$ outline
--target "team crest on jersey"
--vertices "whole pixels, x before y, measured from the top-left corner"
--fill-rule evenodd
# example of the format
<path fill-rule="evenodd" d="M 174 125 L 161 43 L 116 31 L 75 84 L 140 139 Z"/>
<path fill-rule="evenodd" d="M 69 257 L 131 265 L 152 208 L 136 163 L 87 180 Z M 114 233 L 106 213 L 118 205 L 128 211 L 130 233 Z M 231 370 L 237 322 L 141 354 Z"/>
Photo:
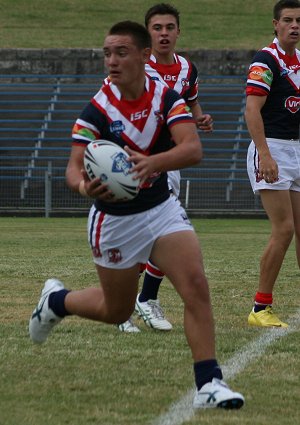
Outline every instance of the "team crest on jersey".
<path fill-rule="evenodd" d="M 190 83 L 189 85 L 189 80 L 186 78 L 182 78 L 181 81 L 181 83 L 183 87 L 189 87 Z"/>
<path fill-rule="evenodd" d="M 284 77 L 289 74 L 289 71 L 286 69 L 282 69 L 281 73 L 280 71 L 280 76 Z"/>
<path fill-rule="evenodd" d="M 164 121 L 164 117 L 161 111 L 159 110 L 155 111 L 154 112 L 156 119 L 157 123 L 160 125 L 162 125 Z"/>
<path fill-rule="evenodd" d="M 125 126 L 122 122 L 121 120 L 116 120 L 118 121 L 113 121 L 110 125 L 110 130 L 115 136 L 120 137 L 123 131 L 125 131 Z"/>
<path fill-rule="evenodd" d="M 127 176 L 129 173 L 129 171 L 132 166 L 127 160 L 127 158 L 125 154 L 121 152 L 117 153 L 112 156 L 113 161 L 112 166 L 112 171 L 116 173 L 122 173 Z"/>
<path fill-rule="evenodd" d="M 300 108 L 300 97 L 291 96 L 287 98 L 285 102 L 285 108 L 289 110 L 293 114 L 298 112 Z"/>
<path fill-rule="evenodd" d="M 122 255 L 120 250 L 116 248 L 115 248 L 108 250 L 108 261 L 111 263 L 117 263 L 121 261 L 122 259 Z"/>

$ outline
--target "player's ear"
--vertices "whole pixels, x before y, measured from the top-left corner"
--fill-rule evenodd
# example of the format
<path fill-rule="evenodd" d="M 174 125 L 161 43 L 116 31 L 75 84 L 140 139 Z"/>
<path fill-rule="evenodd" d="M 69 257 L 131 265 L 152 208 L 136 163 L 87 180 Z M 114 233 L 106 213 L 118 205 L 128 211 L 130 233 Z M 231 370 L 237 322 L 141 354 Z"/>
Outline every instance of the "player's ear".
<path fill-rule="evenodd" d="M 144 49 L 143 50 L 143 58 L 145 65 L 150 59 L 151 53 L 151 49 L 152 48 L 148 47 Z"/>

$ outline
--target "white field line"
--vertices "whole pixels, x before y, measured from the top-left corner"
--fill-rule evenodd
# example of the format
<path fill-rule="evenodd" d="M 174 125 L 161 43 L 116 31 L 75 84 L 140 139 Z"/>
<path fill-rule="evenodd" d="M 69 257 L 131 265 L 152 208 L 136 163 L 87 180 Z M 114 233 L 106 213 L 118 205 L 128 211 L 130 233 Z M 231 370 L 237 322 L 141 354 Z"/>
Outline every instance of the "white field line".
<path fill-rule="evenodd" d="M 272 328 L 264 330 L 260 337 L 247 344 L 222 366 L 222 369 L 225 381 L 234 377 L 240 373 L 252 362 L 256 360 L 263 355 L 267 348 L 275 341 L 299 330 L 300 318 L 300 309 L 298 309 L 294 315 L 288 320 L 289 326 L 288 328 Z M 155 419 L 150 425 L 181 425 L 190 420 L 194 416 L 195 412 L 192 407 L 192 403 L 195 389 L 191 389 L 179 400 L 171 405 L 168 411 Z"/>

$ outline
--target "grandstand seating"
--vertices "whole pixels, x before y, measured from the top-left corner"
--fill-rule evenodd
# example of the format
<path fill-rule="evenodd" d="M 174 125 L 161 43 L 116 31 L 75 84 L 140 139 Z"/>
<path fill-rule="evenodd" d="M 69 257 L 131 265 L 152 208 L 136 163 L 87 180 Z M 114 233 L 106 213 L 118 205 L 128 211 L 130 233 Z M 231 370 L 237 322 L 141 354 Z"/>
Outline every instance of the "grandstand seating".
<path fill-rule="evenodd" d="M 70 149 L 70 137 L 73 124 L 83 107 L 98 89 L 103 77 L 98 75 L 79 76 L 61 75 L 0 75 L 0 191 L 2 202 L 0 211 L 11 210 L 31 210 L 44 208 L 46 202 L 51 211 L 86 209 L 91 202 L 73 193 L 65 186 L 64 173 Z M 203 111 L 211 114 L 214 119 L 214 132 L 200 134 L 204 149 L 204 158 L 200 166 L 182 170 L 182 185 L 181 198 L 188 211 L 259 211 L 261 207 L 258 200 L 253 196 L 246 173 L 246 152 L 250 139 L 244 121 L 245 96 L 244 94 L 244 78 L 231 76 L 214 76 L 201 78 L 199 98 Z"/>

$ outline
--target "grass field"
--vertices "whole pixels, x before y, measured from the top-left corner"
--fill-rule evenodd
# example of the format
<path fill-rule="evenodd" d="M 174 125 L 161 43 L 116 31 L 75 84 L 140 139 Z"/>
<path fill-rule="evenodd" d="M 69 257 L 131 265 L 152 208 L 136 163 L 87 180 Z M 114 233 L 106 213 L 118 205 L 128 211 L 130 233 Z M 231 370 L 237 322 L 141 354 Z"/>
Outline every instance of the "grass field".
<path fill-rule="evenodd" d="M 0 33 L 1 47 L 44 48 L 97 48 L 102 47 L 103 37 L 112 23 L 126 19 L 136 20 L 143 23 L 145 11 L 156 2 L 152 0 L 114 0 L 110 2 L 105 0 L 32 0 L 28 1 L 20 0 L 0 0 Z M 173 3 L 181 11 L 181 27 L 182 33 L 178 43 L 178 48 L 209 49 L 239 48 L 256 49 L 263 47 L 268 42 L 272 40 L 272 9 L 276 0 L 174 0 L 169 3 Z"/>
<path fill-rule="evenodd" d="M 155 425 L 172 425 L 180 422 L 158 420 L 159 415 L 164 414 L 193 387 L 192 362 L 182 329 L 182 304 L 169 283 L 165 281 L 159 295 L 174 328 L 169 334 L 153 332 L 138 320 L 142 332 L 137 335 L 121 334 L 115 327 L 70 317 L 57 327 L 47 342 L 41 346 L 34 346 L 29 339 L 27 329 L 29 316 L 37 301 L 44 280 L 54 275 L 63 280 L 66 286 L 74 289 L 96 284 L 96 276 L 86 238 L 86 220 L 82 218 L 53 218 L 49 219 L 17 218 L 0 218 L 0 256 L 1 260 L 0 297 L 0 425 Z M 268 338 L 274 331 L 249 328 L 246 323 L 258 277 L 259 258 L 269 232 L 269 223 L 265 220 L 194 219 L 193 222 L 201 240 L 206 268 L 210 283 L 216 324 L 218 360 L 226 366 L 240 349 L 247 356 L 249 343 Z M 268 346 L 264 354 L 247 362 L 240 372 L 232 373 L 228 383 L 246 396 L 246 405 L 238 412 L 202 411 L 187 420 L 185 424 L 250 425 L 295 425 L 300 416 L 299 383 L 300 358 L 299 353 L 299 286 L 300 276 L 292 245 L 281 270 L 275 293 L 275 306 L 283 320 L 291 321 L 294 314 L 295 330 L 283 335 Z"/>

